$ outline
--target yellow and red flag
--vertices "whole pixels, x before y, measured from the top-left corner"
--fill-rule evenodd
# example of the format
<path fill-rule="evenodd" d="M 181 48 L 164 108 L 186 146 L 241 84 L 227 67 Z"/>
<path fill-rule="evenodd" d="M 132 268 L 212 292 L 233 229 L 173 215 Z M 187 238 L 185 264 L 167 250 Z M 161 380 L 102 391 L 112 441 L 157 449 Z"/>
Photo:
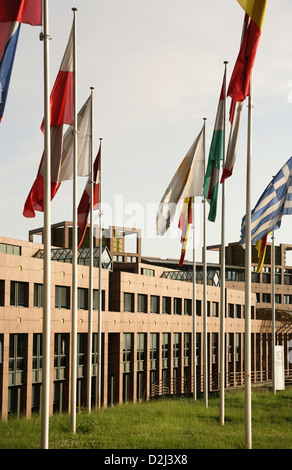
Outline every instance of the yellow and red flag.
<path fill-rule="evenodd" d="M 260 273 L 264 262 L 266 252 L 267 240 L 267 236 L 269 235 L 266 235 L 256 242 L 255 246 L 258 253 L 258 260 L 257 273 Z"/>

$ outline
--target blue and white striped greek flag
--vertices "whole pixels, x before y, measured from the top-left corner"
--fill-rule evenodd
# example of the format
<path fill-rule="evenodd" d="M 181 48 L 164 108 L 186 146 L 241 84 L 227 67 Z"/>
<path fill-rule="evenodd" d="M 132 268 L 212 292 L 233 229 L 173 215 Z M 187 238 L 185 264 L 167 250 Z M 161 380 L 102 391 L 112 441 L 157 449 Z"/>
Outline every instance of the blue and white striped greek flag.
<path fill-rule="evenodd" d="M 264 236 L 279 228 L 281 224 L 282 215 L 292 215 L 292 157 L 291 157 L 269 184 L 255 206 L 251 213 L 251 243 L 254 244 Z M 246 215 L 242 219 L 240 244 L 245 245 L 246 220 Z"/>

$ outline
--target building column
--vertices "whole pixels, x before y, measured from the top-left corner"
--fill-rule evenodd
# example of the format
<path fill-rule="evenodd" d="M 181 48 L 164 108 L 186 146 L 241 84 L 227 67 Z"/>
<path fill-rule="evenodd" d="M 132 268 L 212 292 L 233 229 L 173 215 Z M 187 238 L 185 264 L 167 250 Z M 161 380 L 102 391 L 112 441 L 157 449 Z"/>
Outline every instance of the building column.
<path fill-rule="evenodd" d="M 2 396 L 2 402 L 1 406 L 2 410 L 2 419 L 7 422 L 8 414 L 8 393 L 9 371 L 9 335 L 8 333 L 4 333 L 3 338 L 2 352 L 3 368 L 3 373 Z"/>
<path fill-rule="evenodd" d="M 26 377 L 25 381 L 26 387 L 26 394 L 25 392 L 26 400 L 26 417 L 30 417 L 31 415 L 32 401 L 32 368 L 33 346 L 33 333 L 28 333 L 27 338 L 27 349 L 26 370 Z"/>

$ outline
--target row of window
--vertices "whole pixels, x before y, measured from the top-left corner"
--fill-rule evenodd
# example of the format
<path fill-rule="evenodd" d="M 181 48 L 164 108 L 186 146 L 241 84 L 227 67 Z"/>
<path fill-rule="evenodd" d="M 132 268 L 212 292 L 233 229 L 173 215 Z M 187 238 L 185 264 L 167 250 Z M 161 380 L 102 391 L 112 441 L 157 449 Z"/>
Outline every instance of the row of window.
<path fill-rule="evenodd" d="M 21 307 L 29 307 L 29 282 L 10 281 L 10 306 Z M 55 286 L 55 308 L 64 309 L 70 309 L 70 286 Z M 77 309 L 88 310 L 88 288 L 78 288 L 77 293 Z M 34 283 L 34 302 L 33 307 L 42 308 L 44 299 L 43 284 Z M 5 284 L 4 280 L 0 280 L 0 306 L 5 306 Z M 98 311 L 98 303 L 99 299 L 98 290 L 94 289 L 93 292 L 93 309 Z M 105 292 L 102 290 L 102 309 L 105 310 Z"/>
<path fill-rule="evenodd" d="M 252 265 L 251 281 L 254 283 L 264 283 L 271 284 L 271 268 L 267 267 L 263 267 L 261 273 L 256 273 L 257 267 Z M 226 269 L 226 281 L 242 282 L 246 281 L 245 280 L 245 272 L 242 270 L 230 269 Z M 292 270 L 284 267 L 283 276 L 283 284 L 288 285 L 292 285 Z M 275 284 L 282 284 L 282 268 L 275 268 Z"/>
<path fill-rule="evenodd" d="M 287 304 L 292 304 L 292 295 L 288 294 L 283 294 L 285 295 L 279 294 L 275 294 L 275 303 L 282 304 L 282 303 Z M 257 293 L 256 296 L 257 302 L 270 303 L 272 302 L 272 298 L 270 293 L 262 293 L 264 294 Z"/>
<path fill-rule="evenodd" d="M 133 293 L 124 292 L 124 312 L 128 312 L 149 313 L 157 314 L 164 313 L 162 314 L 187 315 L 192 316 L 192 299 L 184 299 L 175 297 L 173 298 L 166 296 L 161 297 L 156 295 L 138 294 L 136 301 L 137 303 L 135 311 L 135 294 Z M 219 302 L 213 302 L 207 301 L 207 316 L 218 317 L 219 315 Z M 196 315 L 201 316 L 202 304 L 201 300 L 196 300 Z"/>

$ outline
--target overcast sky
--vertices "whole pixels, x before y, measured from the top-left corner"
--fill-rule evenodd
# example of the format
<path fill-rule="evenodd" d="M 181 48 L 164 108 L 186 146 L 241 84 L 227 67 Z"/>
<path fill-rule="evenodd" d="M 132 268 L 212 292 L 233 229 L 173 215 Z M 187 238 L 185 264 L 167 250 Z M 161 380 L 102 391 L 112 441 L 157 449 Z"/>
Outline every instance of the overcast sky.
<path fill-rule="evenodd" d="M 176 220 L 170 231 L 163 238 L 155 235 L 156 208 L 181 161 L 200 131 L 206 116 L 207 158 L 212 135 L 224 70 L 224 60 L 228 61 L 228 82 L 239 50 L 244 12 L 236 0 L 95 0 L 49 0 L 50 26 L 50 79 L 52 87 L 58 72 L 72 24 L 72 7 L 77 7 L 78 109 L 82 106 L 89 95 L 91 86 L 95 87 L 95 148 L 97 154 L 99 137 L 103 137 L 102 170 L 102 185 L 104 208 L 104 225 L 120 225 L 143 228 L 142 255 L 179 258 L 181 248 Z M 41 28 L 22 25 L 4 117 L 0 125 L 1 158 L 0 188 L 2 197 L 1 212 L 1 236 L 28 240 L 28 230 L 43 226 L 43 213 L 37 213 L 36 219 L 25 219 L 22 214 L 24 203 L 36 176 L 43 149 L 43 136 L 40 129 L 43 116 L 43 44 L 39 39 Z M 292 0 L 269 0 L 254 69 L 254 94 L 251 198 L 253 207 L 272 178 L 292 154 Z M 238 154 L 233 175 L 226 183 L 226 242 L 239 241 L 241 220 L 245 212 L 246 147 L 247 109 L 244 105 Z M 52 204 L 52 223 L 72 219 L 72 182 L 63 182 Z M 221 197 L 216 222 L 207 224 L 207 244 L 220 244 L 221 216 Z M 292 243 L 292 221 L 287 215 L 276 235 L 276 243 Z M 196 204 L 196 225 L 197 247 L 201 247 L 202 229 L 201 219 L 202 205 L 199 197 Z M 81 195 L 87 178 L 78 178 L 78 199 Z M 191 259 L 192 254 L 189 250 L 186 258 Z"/>

